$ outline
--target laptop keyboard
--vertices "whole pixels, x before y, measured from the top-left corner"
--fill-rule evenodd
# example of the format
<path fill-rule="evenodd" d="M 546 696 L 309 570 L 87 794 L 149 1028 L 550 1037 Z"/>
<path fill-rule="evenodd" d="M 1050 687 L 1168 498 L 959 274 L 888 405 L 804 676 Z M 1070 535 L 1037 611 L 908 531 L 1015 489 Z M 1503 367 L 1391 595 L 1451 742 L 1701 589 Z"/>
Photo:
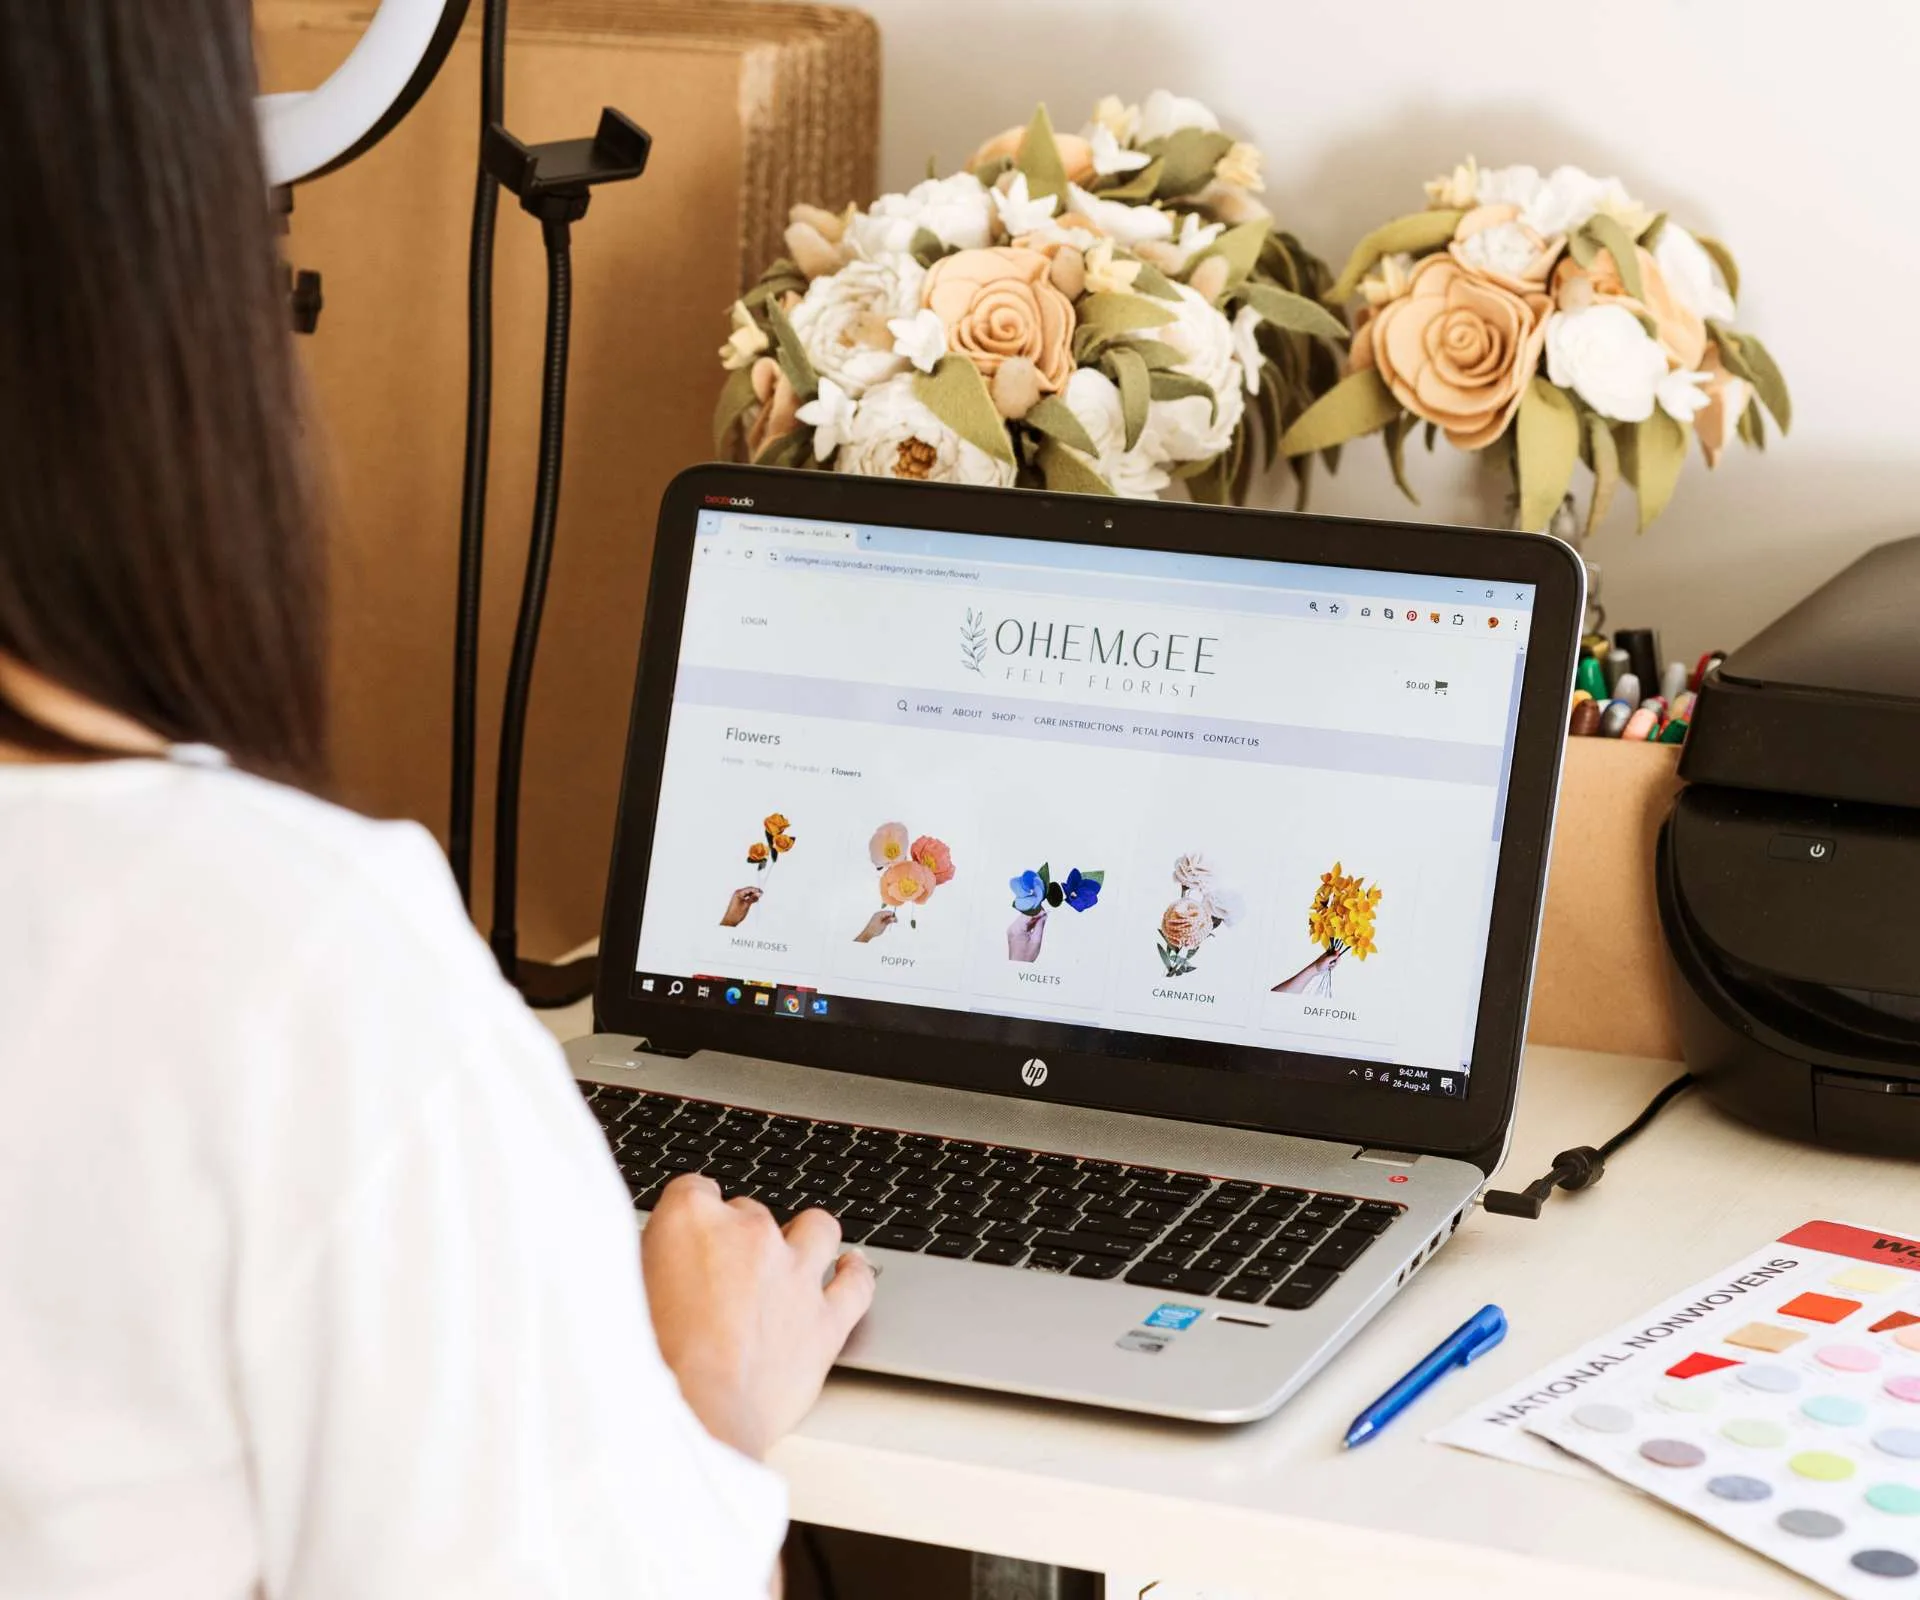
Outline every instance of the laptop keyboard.
<path fill-rule="evenodd" d="M 774 1114 L 615 1086 L 580 1084 L 612 1148 L 637 1210 L 651 1210 L 666 1183 L 682 1173 L 705 1173 L 728 1198 L 746 1195 L 766 1205 L 780 1222 L 816 1206 L 836 1216 L 848 1243 L 1126 1283 L 1184 1294 L 1290 1309 L 1308 1308 L 1400 1215 L 1403 1208 L 1382 1202 L 987 1144 Z"/>

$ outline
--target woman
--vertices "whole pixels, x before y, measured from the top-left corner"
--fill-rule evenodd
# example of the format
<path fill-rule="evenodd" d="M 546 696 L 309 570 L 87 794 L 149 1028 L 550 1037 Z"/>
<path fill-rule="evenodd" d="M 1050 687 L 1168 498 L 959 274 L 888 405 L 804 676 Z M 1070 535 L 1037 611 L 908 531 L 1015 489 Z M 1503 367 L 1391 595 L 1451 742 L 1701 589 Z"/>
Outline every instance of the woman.
<path fill-rule="evenodd" d="M 249 14 L 245 0 L 58 0 L 9 13 L 0 59 L 0 670 L 0 1595 L 67 1596 L 743 1596 L 767 1591 L 785 1521 L 780 1485 L 755 1459 L 804 1413 L 872 1291 L 871 1273 L 817 1211 L 788 1226 L 694 1178 L 668 1191 L 637 1252 L 627 1196 L 553 1044 L 497 977 L 423 831 L 362 820 L 311 796 L 324 777 L 322 554 L 300 456 L 283 279 L 273 253 L 252 113 Z"/>

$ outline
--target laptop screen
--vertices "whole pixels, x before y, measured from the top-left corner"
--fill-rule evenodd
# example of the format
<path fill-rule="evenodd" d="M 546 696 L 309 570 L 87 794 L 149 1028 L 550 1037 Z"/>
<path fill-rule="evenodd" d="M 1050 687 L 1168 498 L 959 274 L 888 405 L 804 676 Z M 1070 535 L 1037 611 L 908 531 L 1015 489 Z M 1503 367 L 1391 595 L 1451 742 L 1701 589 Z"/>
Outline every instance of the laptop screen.
<path fill-rule="evenodd" d="M 1240 1070 L 1458 1097 L 1466 1094 L 1534 591 L 1528 584 L 829 522 L 707 509 L 699 517 L 636 960 L 635 989 L 656 1000 L 764 1015 L 767 1027 L 883 1027 L 893 1032 L 1002 1038 L 1020 1021 L 1092 1029 L 1090 1048 Z"/>

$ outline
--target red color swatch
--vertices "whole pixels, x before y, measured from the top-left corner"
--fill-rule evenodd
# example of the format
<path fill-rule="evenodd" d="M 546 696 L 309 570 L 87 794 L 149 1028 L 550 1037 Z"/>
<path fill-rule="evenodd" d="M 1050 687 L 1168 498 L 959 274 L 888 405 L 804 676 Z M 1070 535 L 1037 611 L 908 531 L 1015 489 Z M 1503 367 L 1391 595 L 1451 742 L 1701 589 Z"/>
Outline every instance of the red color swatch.
<path fill-rule="evenodd" d="M 1860 1301 L 1813 1293 L 1803 1293 L 1780 1307 L 1781 1314 L 1820 1323 L 1838 1324 L 1863 1306 Z"/>
<path fill-rule="evenodd" d="M 1920 1323 L 1920 1316 L 1907 1312 L 1902 1311 L 1892 1313 L 1872 1325 L 1869 1331 L 1876 1332 L 1890 1332 Z"/>
<path fill-rule="evenodd" d="M 1920 1273 L 1920 1242 L 1894 1235 L 1880 1234 L 1848 1225 L 1822 1221 L 1804 1223 L 1780 1238 L 1782 1244 L 1844 1256 L 1848 1258 Z"/>
<path fill-rule="evenodd" d="M 1735 1360 L 1701 1352 L 1686 1356 L 1667 1369 L 1666 1376 L 1678 1379 L 1688 1379 L 1742 1364 Z"/>

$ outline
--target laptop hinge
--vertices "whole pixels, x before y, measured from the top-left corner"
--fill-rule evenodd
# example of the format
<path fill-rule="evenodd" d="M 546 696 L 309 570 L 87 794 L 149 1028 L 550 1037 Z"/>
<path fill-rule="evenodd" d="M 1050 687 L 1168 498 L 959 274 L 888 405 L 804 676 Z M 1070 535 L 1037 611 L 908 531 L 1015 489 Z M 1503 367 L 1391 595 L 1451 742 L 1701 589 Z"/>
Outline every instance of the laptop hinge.
<path fill-rule="evenodd" d="M 1357 1152 L 1353 1159 L 1397 1166 L 1411 1166 L 1421 1158 L 1417 1153 L 1399 1151 L 1382 1148 L 1364 1148 Z"/>
<path fill-rule="evenodd" d="M 589 1058 L 589 1065 L 593 1066 L 626 1070 L 639 1070 L 644 1064 L 643 1055 L 679 1060 L 688 1059 L 694 1052 L 687 1050 L 668 1050 L 653 1044 L 649 1039 L 641 1037 L 628 1050 L 610 1049 L 597 1050 Z"/>

